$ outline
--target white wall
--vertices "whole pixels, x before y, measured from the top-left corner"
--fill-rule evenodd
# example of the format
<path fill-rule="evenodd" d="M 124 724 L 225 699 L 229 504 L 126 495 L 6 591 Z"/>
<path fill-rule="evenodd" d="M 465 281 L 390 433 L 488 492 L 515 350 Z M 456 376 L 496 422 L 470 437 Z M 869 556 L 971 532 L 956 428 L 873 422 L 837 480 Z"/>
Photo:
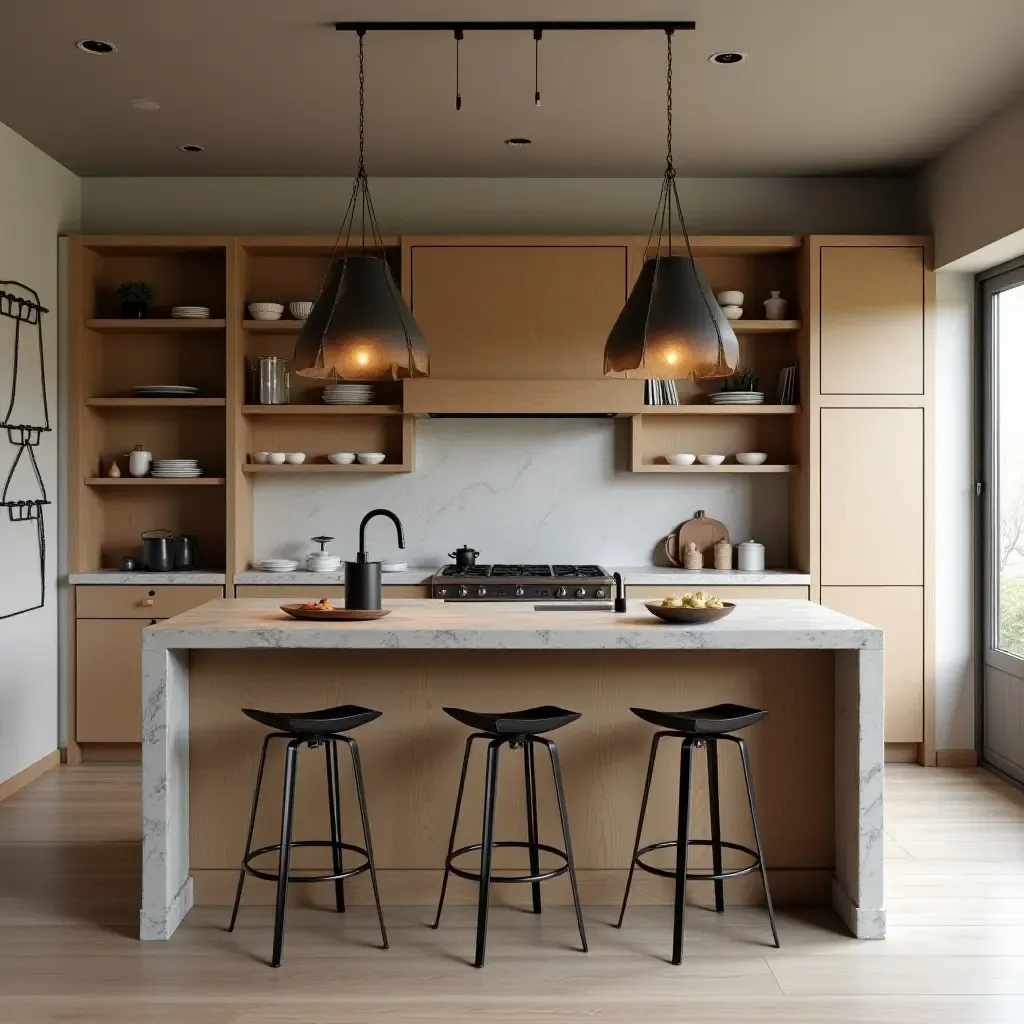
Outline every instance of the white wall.
<path fill-rule="evenodd" d="M 382 230 L 389 233 L 499 232 L 504 233 L 584 233 L 648 232 L 657 198 L 659 179 L 422 179 L 375 178 L 370 182 Z M 88 233 L 212 233 L 335 233 L 351 189 L 348 178 L 194 178 L 96 178 L 83 180 L 83 230 Z M 705 178 L 679 180 L 680 194 L 689 229 L 696 233 L 893 233 L 918 231 L 923 225 L 916 182 L 911 178 Z"/>
<path fill-rule="evenodd" d="M 36 290 L 50 313 L 43 319 L 50 421 L 54 429 L 36 451 L 48 497 L 55 502 L 57 494 L 58 403 L 57 399 L 58 353 L 58 234 L 79 229 L 80 205 L 80 179 L 0 123 L 0 280 L 17 280 Z M 58 530 L 56 505 L 48 507 L 44 516 L 48 548 L 44 607 L 0 621 L 0 781 L 5 780 L 58 748 L 58 635 L 57 584 Z M 34 528 L 9 522 L 6 511 L 0 509 L 0 607 L 13 608 L 32 581 Z M 6 403 L 12 374 L 13 321 L 0 317 L 0 396 Z M 3 434 L 0 438 L 0 473 L 5 477 L 14 451 Z M 37 395 L 29 415 L 42 416 L 41 399 Z"/>

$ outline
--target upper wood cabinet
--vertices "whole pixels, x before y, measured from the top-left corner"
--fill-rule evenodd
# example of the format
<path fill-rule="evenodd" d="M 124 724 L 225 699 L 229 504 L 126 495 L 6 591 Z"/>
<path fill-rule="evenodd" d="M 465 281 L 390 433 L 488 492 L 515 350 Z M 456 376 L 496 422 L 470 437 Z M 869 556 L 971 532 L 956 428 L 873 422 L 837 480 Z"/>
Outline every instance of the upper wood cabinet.
<path fill-rule="evenodd" d="M 925 388 L 925 249 L 919 246 L 823 246 L 820 250 L 820 391 L 822 395 L 876 394 L 881 395 L 923 395 Z"/>
<path fill-rule="evenodd" d="M 922 585 L 924 581 L 924 410 L 917 408 L 874 408 L 825 408 L 820 410 L 820 504 L 821 584 L 843 586 Z"/>
<path fill-rule="evenodd" d="M 603 349 L 608 334 L 623 305 L 627 292 L 627 245 L 411 245 L 408 292 L 414 314 L 429 344 L 432 377 L 455 379 L 583 379 L 603 376 Z"/>

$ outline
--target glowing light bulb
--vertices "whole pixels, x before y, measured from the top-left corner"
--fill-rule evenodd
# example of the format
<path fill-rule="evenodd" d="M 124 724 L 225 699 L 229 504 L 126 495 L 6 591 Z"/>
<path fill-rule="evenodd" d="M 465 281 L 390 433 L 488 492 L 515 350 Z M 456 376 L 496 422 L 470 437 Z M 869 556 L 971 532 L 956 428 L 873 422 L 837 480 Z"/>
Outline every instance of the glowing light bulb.
<path fill-rule="evenodd" d="M 665 361 L 668 365 L 673 366 L 679 361 L 679 355 L 677 351 L 672 348 L 665 353 Z"/>
<path fill-rule="evenodd" d="M 360 348 L 354 353 L 354 360 L 358 366 L 364 367 L 368 366 L 370 362 L 370 353 L 365 349 Z"/>

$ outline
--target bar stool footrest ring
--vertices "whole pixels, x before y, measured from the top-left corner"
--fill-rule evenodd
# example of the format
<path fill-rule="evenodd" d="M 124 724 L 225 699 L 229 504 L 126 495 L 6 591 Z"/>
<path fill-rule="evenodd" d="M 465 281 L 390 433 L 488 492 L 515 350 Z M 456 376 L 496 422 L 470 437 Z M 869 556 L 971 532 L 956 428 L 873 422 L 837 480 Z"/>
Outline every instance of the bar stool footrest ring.
<path fill-rule="evenodd" d="M 341 850 L 357 854 L 364 858 L 364 862 L 354 867 L 341 872 L 322 875 L 289 875 L 287 879 L 288 883 L 312 883 L 344 880 L 367 871 L 370 865 L 366 850 L 358 846 L 345 843 L 334 844 L 329 840 L 308 840 L 306 841 L 293 841 L 290 845 L 293 850 L 299 847 L 315 847 Z M 280 844 L 273 844 L 252 851 L 243 859 L 242 869 L 249 875 L 269 881 L 277 882 L 279 878 L 278 872 L 253 867 L 250 862 L 261 855 L 274 852 L 280 854 Z"/>
<path fill-rule="evenodd" d="M 760 868 L 761 862 L 756 851 L 739 844 L 723 841 L 719 845 L 724 849 L 734 850 L 748 855 L 753 859 L 752 863 L 743 867 L 718 873 L 710 872 L 687 872 L 686 881 L 717 881 L 744 876 Z M 676 873 L 674 869 L 660 868 L 643 862 L 640 857 L 657 849 L 675 848 L 679 845 L 674 839 L 645 846 L 639 849 L 634 859 L 636 866 L 649 873 L 662 877 L 676 879 Z M 711 839 L 690 839 L 687 846 L 696 846 L 713 847 Z"/>
<path fill-rule="evenodd" d="M 534 875 L 490 875 L 491 883 L 503 883 L 508 882 L 531 883 L 549 880 L 565 874 L 569 870 L 568 859 L 564 851 L 545 844 L 538 843 L 532 848 L 557 856 L 566 862 L 556 868 Z M 482 844 L 474 844 L 454 850 L 446 860 L 446 864 L 451 873 L 468 880 L 480 882 L 481 874 L 458 867 L 453 863 L 455 859 L 465 854 L 482 851 Z M 500 841 L 492 843 L 492 848 L 510 848 L 531 849 L 531 844 L 525 841 Z"/>

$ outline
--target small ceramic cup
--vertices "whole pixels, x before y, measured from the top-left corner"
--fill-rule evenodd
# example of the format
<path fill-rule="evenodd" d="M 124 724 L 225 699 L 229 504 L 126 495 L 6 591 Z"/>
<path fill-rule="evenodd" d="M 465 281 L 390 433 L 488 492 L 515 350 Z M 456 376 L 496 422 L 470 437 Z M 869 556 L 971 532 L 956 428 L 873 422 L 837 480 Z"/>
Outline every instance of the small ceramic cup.
<path fill-rule="evenodd" d="M 286 454 L 283 452 L 269 452 L 267 455 L 267 460 L 269 464 L 278 465 L 284 464 L 286 459 Z"/>
<path fill-rule="evenodd" d="M 269 452 L 254 452 L 251 457 L 254 464 L 267 464 L 269 460 Z"/>

